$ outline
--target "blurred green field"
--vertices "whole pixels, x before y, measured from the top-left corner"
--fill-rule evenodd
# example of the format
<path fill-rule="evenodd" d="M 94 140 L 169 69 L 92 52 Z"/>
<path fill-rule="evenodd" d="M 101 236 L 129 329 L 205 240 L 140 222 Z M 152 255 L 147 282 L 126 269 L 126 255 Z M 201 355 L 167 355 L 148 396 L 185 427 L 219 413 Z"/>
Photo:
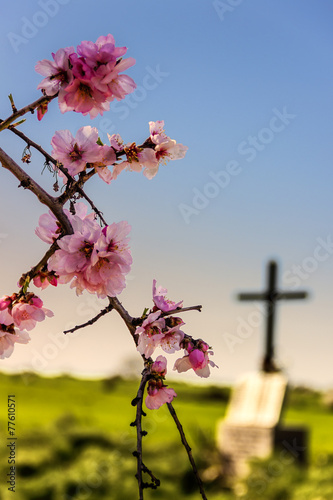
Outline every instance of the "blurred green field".
<path fill-rule="evenodd" d="M 43 378 L 30 374 L 11 376 L 0 374 L 0 429 L 1 433 L 0 460 L 0 500 L 13 499 L 13 494 L 4 480 L 8 472 L 7 423 L 7 396 L 14 393 L 16 404 L 16 500 L 85 500 L 125 500 L 138 498 L 134 476 L 136 464 L 133 454 L 136 441 L 135 428 L 129 426 L 136 416 L 131 401 L 136 394 L 138 381 L 115 378 L 95 381 L 73 379 L 69 377 Z M 281 476 L 267 482 L 269 487 L 262 497 L 244 481 L 233 491 L 229 490 L 221 473 L 220 459 L 215 446 L 215 425 L 224 415 L 230 392 L 228 387 L 200 386 L 171 383 L 178 395 L 174 404 L 206 483 L 209 500 L 263 498 L 267 500 L 333 500 L 333 434 L 332 430 L 333 412 L 322 404 L 320 393 L 304 389 L 291 389 L 284 417 L 284 423 L 299 423 L 310 428 L 310 468 L 299 472 L 296 467 L 289 467 Z M 145 499 L 200 499 L 175 425 L 166 407 L 156 411 L 148 411 L 143 421 L 148 434 L 144 439 L 144 460 L 162 482 L 158 490 L 146 490 Z M 253 474 L 259 474 L 270 466 L 265 462 L 254 465 Z M 323 484 L 325 489 L 331 483 L 322 495 L 316 485 Z M 288 474 L 290 485 L 285 486 Z"/>

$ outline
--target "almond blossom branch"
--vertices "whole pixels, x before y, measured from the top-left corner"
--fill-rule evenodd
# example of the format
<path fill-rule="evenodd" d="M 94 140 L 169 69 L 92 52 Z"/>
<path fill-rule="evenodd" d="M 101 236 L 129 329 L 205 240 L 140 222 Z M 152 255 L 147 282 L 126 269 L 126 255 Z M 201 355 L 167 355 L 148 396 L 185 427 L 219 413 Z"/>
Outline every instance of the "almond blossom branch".
<path fill-rule="evenodd" d="M 203 486 L 203 484 L 199 475 L 195 462 L 193 458 L 191 449 L 186 439 L 184 431 L 173 406 L 171 403 L 167 403 L 168 408 L 170 413 L 174 420 L 181 437 L 181 440 L 185 448 L 194 473 L 198 484 L 201 495 L 204 500 L 208 500 L 207 499 Z"/>
<path fill-rule="evenodd" d="M 28 105 L 13 113 L 13 114 L 3 121 L 0 121 L 0 132 L 5 129 L 18 118 L 24 115 L 29 112 L 33 113 L 36 108 L 41 105 L 49 102 L 55 98 L 56 98 L 58 94 L 51 96 L 43 96 L 38 99 L 32 103 Z"/>
<path fill-rule="evenodd" d="M 41 153 L 45 158 L 49 162 L 55 165 L 66 177 L 69 182 L 68 186 L 65 193 L 58 198 L 62 206 L 72 195 L 72 193 L 76 192 L 80 194 L 80 196 L 86 199 L 90 205 L 92 209 L 98 216 L 105 226 L 107 224 L 101 213 L 97 208 L 94 203 L 90 198 L 84 191 L 81 186 L 96 173 L 93 171 L 88 173 L 81 176 L 77 182 L 68 172 L 67 168 L 63 167 L 63 165 L 56 160 L 46 151 L 38 144 L 29 138 L 22 132 L 18 130 L 12 126 L 9 126 L 8 129 L 23 140 L 25 141 L 28 146 L 31 146 Z"/>
<path fill-rule="evenodd" d="M 59 221 L 65 234 L 72 234 L 73 230 L 69 221 L 57 199 L 51 196 L 37 183 L 9 156 L 0 147 L 0 161 L 3 167 L 10 171 L 20 182 L 20 186 L 33 192 L 40 202 L 48 207 Z"/>
<path fill-rule="evenodd" d="M 72 333 L 79 329 L 84 328 L 87 326 L 93 325 L 96 321 L 97 321 L 103 316 L 114 309 L 113 305 L 110 304 L 107 306 L 102 310 L 101 310 L 99 314 L 98 314 L 94 317 L 83 324 L 79 325 L 76 326 L 71 329 L 67 330 L 63 332 L 64 334 L 71 333 Z"/>

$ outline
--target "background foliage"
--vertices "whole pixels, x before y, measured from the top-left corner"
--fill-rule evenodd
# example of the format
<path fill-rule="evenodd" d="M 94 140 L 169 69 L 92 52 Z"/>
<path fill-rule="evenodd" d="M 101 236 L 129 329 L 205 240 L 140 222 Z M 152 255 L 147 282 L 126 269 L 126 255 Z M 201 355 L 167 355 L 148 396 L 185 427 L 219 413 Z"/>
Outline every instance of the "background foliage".
<path fill-rule="evenodd" d="M 134 419 L 135 409 L 129 404 L 137 389 L 138 381 L 117 377 L 101 380 L 80 380 L 68 377 L 42 378 L 34 374 L 27 373 L 13 376 L 0 374 L 0 392 L 5 399 L 7 394 L 15 394 L 17 415 L 17 462 L 15 499 L 20 500 L 67 500 L 72 499 L 107 500 L 120 500 L 136 498 L 135 459 L 131 454 L 135 447 L 135 429 L 129 425 Z M 217 421 L 224 415 L 230 392 L 229 388 L 215 386 L 205 387 L 172 383 L 179 397 L 175 400 L 175 407 L 185 428 L 207 488 L 207 495 L 210 500 L 234 499 L 249 500 L 260 498 L 267 500 L 331 500 L 333 496 L 333 460 L 332 411 L 322 403 L 322 395 L 318 392 L 299 387 L 291 390 L 285 416 L 286 423 L 301 423 L 310 427 L 310 465 L 308 469 L 299 469 L 296 465 L 276 467 L 277 457 L 254 463 L 248 479 L 234 485 L 231 491 L 223 475 L 222 463 L 215 445 L 215 432 Z M 147 411 L 143 427 L 149 432 L 145 439 L 145 460 L 164 486 L 157 491 L 147 491 L 147 499 L 180 499 L 195 500 L 198 496 L 184 450 L 180 443 L 177 430 L 165 407 L 157 411 Z M 3 438 L 0 448 L 0 474 L 3 479 L 8 471 L 8 451 Z M 6 405 L 1 405 L 0 428 L 2 437 L 7 437 L 7 416 L 4 409 Z M 7 500 L 14 494 L 7 490 L 7 485 L 2 480 L 0 488 L 0 499 Z"/>

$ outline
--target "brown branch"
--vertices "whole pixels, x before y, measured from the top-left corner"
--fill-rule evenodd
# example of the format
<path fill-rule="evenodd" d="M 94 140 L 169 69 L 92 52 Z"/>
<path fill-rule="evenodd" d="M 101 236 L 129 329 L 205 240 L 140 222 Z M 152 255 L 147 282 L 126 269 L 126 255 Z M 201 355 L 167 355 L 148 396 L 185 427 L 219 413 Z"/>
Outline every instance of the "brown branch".
<path fill-rule="evenodd" d="M 202 306 L 203 305 L 199 305 L 195 306 L 192 306 L 184 308 L 177 308 L 173 310 L 165 312 L 162 312 L 161 317 L 164 317 L 175 314 L 176 313 L 180 313 L 193 310 L 197 310 L 197 311 L 201 312 Z"/>
<path fill-rule="evenodd" d="M 137 472 L 136 477 L 138 482 L 139 494 L 139 500 L 143 500 L 143 490 L 147 485 L 143 482 L 142 473 L 148 471 L 142 460 L 142 436 L 144 435 L 144 431 L 142 429 L 142 417 L 144 414 L 142 409 L 144 390 L 150 374 L 150 370 L 147 366 L 143 371 L 141 380 L 139 388 L 137 394 L 136 398 L 132 401 L 132 405 L 137 407 L 136 414 L 136 418 L 132 425 L 136 426 L 137 430 L 137 449 L 133 454 L 137 459 Z"/>
<path fill-rule="evenodd" d="M 0 147 L 0 161 L 3 167 L 10 171 L 20 182 L 20 186 L 33 192 L 40 202 L 48 207 L 55 216 L 61 225 L 65 234 L 72 234 L 73 230 L 69 221 L 57 199 L 51 196 L 37 183 L 9 156 Z"/>
<path fill-rule="evenodd" d="M 55 98 L 56 98 L 58 94 L 57 94 L 53 96 L 42 96 L 38 99 L 32 103 L 26 106 L 15 112 L 5 120 L 0 122 L 0 132 L 5 129 L 18 118 L 24 115 L 29 112 L 33 113 L 36 108 L 42 104 L 49 102 Z"/>
<path fill-rule="evenodd" d="M 28 272 L 23 274 L 21 280 L 22 278 L 25 282 L 29 277 L 29 282 L 30 282 L 47 263 L 49 259 L 59 247 L 58 246 L 57 241 L 55 241 L 50 247 L 45 254 L 37 264 Z M 23 293 L 24 284 L 21 288 L 21 292 L 19 293 Z"/>
<path fill-rule="evenodd" d="M 65 193 L 58 198 L 60 204 L 62 205 L 72 197 L 74 192 L 78 192 L 80 196 L 86 199 L 90 205 L 92 209 L 98 216 L 103 223 L 107 225 L 101 213 L 94 204 L 94 203 L 90 198 L 83 190 L 81 186 L 96 173 L 94 171 L 88 174 L 84 173 L 77 181 L 69 174 L 67 168 L 66 168 L 54 158 L 38 144 L 33 141 L 22 132 L 18 130 L 12 126 L 9 126 L 8 129 L 23 140 L 25 141 L 28 146 L 31 146 L 41 153 L 45 158 L 49 162 L 55 165 L 66 177 L 69 182 L 68 187 Z"/>
<path fill-rule="evenodd" d="M 71 329 L 67 330 L 63 332 L 64 334 L 71 333 L 72 333 L 79 329 L 83 328 L 87 326 L 93 325 L 96 321 L 109 312 L 113 310 L 113 306 L 110 304 L 107 306 L 102 310 L 101 310 L 99 314 L 98 314 L 94 317 L 83 324 L 79 325 L 76 326 Z"/>
<path fill-rule="evenodd" d="M 195 462 L 193 458 L 191 449 L 187 441 L 181 424 L 176 413 L 172 404 L 167 402 L 167 404 L 169 411 L 175 422 L 181 437 L 181 440 L 185 448 L 194 473 L 198 484 L 201 495 L 204 500 L 207 500 L 201 479 L 198 472 Z"/>
<path fill-rule="evenodd" d="M 138 344 L 138 336 L 139 335 L 135 334 L 136 327 L 134 324 L 134 318 L 130 316 L 119 300 L 115 297 L 108 297 L 110 305 L 116 310 L 121 317 L 125 323 L 128 329 L 131 334 L 134 341 L 137 346 Z"/>

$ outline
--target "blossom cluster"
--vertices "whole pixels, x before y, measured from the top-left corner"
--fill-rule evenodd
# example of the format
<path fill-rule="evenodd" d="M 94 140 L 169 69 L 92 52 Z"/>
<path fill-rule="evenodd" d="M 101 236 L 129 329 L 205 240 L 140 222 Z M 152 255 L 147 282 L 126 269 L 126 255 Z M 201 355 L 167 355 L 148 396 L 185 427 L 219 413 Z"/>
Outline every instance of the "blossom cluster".
<path fill-rule="evenodd" d="M 71 283 L 71 288 L 75 288 L 77 295 L 82 294 L 83 290 L 94 293 L 100 298 L 118 295 L 125 287 L 125 276 L 130 270 L 132 259 L 128 243 L 128 234 L 131 227 L 124 221 L 106 226 L 102 229 L 94 218 L 94 214 L 87 214 L 87 207 L 82 203 L 76 203 L 75 208 L 75 214 L 66 211 L 74 231 L 72 235 L 66 235 L 56 241 L 59 247 L 48 261 L 48 273 L 57 277 L 57 283 Z M 59 225 L 54 215 L 50 212 L 41 216 L 39 220 L 39 226 L 36 230 L 36 234 L 44 241 L 48 243 L 55 241 L 59 236 Z"/>
<path fill-rule="evenodd" d="M 147 396 L 145 402 L 147 408 L 152 409 L 157 409 L 163 404 L 172 402 L 173 398 L 177 396 L 173 388 L 168 388 L 164 383 L 165 376 L 167 369 L 167 359 L 163 356 L 158 356 L 156 360 L 151 367 L 151 377 L 148 382 Z"/>
<path fill-rule="evenodd" d="M 209 359 L 209 355 L 213 354 L 208 344 L 201 339 L 194 339 L 183 332 L 180 328 L 185 324 L 180 318 L 172 316 L 170 313 L 177 310 L 181 311 L 183 301 L 176 303 L 166 298 L 167 290 L 161 287 L 156 288 L 156 280 L 153 280 L 153 298 L 154 306 L 142 323 L 142 325 L 137 327 L 135 332 L 138 337 L 137 351 L 148 360 L 153 354 L 157 347 L 161 347 L 164 352 L 171 353 L 184 349 L 184 356 L 176 360 L 173 368 L 180 373 L 192 369 L 199 377 L 208 377 L 210 374 L 210 366 L 216 366 L 214 362 Z M 156 409 L 166 402 L 171 402 L 176 395 L 175 390 L 167 388 L 163 381 L 166 373 L 166 367 L 167 361 L 164 356 L 159 356 L 153 364 L 151 368 L 150 378 L 148 382 L 148 395 L 145 401 L 147 408 L 152 409 Z"/>
<path fill-rule="evenodd" d="M 60 110 L 63 114 L 68 111 L 75 111 L 94 118 L 99 114 L 103 115 L 110 107 L 110 103 L 115 99 L 119 101 L 135 89 L 136 85 L 132 78 L 127 75 L 120 74 L 136 63 L 132 57 L 123 59 L 127 51 L 127 47 L 116 47 L 114 37 L 109 33 L 107 36 L 100 36 L 95 43 L 88 41 L 82 41 L 75 52 L 74 47 L 63 48 L 52 54 L 53 61 L 45 59 L 38 62 L 35 67 L 36 71 L 45 77 L 37 87 L 42 90 L 47 96 L 54 96 L 58 93 L 58 101 Z M 40 120 L 47 110 L 45 103 L 38 111 Z"/>
<path fill-rule="evenodd" d="M 124 170 L 142 172 L 149 179 L 153 178 L 158 171 L 159 166 L 169 160 L 183 159 L 188 148 L 167 136 L 164 131 L 164 121 L 151 122 L 149 124 L 150 135 L 142 146 L 137 146 L 135 142 L 125 144 L 119 134 L 108 135 L 110 145 L 103 144 L 99 137 L 98 129 L 90 126 L 81 127 L 74 138 L 69 130 L 56 131 L 51 141 L 53 157 L 67 169 L 69 174 L 73 177 L 89 168 L 93 168 L 102 180 L 109 184 Z M 59 174 L 63 179 L 64 183 L 68 182 L 65 175 L 59 170 Z M 126 160 L 116 163 L 122 155 L 126 155 Z M 106 167 L 113 166 L 112 172 Z"/>
<path fill-rule="evenodd" d="M 166 135 L 164 131 L 164 120 L 154 122 L 150 120 L 149 127 L 150 134 L 148 138 L 142 146 L 138 146 L 134 143 L 128 144 L 118 151 L 124 151 L 126 155 L 126 160 L 116 165 L 113 171 L 113 178 L 117 177 L 121 171 L 125 170 L 141 172 L 143 168 L 143 174 L 150 180 L 157 174 L 160 164 L 164 164 L 169 160 L 183 159 L 185 155 L 188 147 L 178 143 Z M 114 135 L 109 137 L 111 141 L 117 139 L 121 145 L 122 141 L 120 137 Z"/>
<path fill-rule="evenodd" d="M 42 300 L 33 293 L 28 293 L 20 295 L 15 293 L 10 296 L 3 296 L 0 300 L 0 358 L 3 359 L 10 356 L 13 351 L 15 342 L 26 344 L 30 339 L 28 332 L 34 328 L 38 322 L 43 321 L 46 316 L 50 317 L 54 314 L 48 309 L 44 308 Z"/>

